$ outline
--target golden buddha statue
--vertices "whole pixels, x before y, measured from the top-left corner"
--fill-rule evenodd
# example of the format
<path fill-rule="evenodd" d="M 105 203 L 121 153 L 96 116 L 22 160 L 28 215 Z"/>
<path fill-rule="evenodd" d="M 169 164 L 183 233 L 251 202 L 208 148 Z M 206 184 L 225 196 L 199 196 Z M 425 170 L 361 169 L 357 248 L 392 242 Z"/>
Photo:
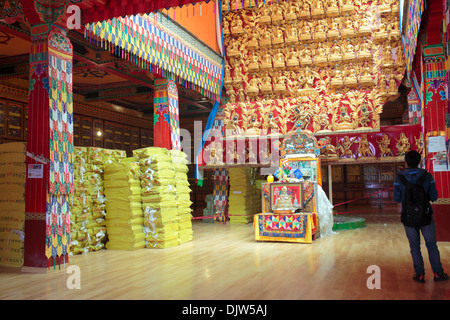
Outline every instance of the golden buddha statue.
<path fill-rule="evenodd" d="M 310 50 L 308 45 L 306 43 L 304 46 L 304 49 L 301 50 L 300 63 L 303 66 L 311 65 L 312 63 L 312 59 L 311 50 Z"/>
<path fill-rule="evenodd" d="M 373 40 L 378 42 L 386 40 L 388 38 L 388 34 L 386 30 L 386 26 L 384 23 L 380 23 L 378 28 L 377 30 L 373 30 L 375 31 L 373 35 Z"/>
<path fill-rule="evenodd" d="M 248 80 L 245 81 L 246 86 L 245 91 L 246 89 L 246 95 L 249 96 L 257 96 L 259 93 L 259 85 L 261 81 L 261 80 L 254 75 L 253 76 L 250 80 L 246 81 Z"/>
<path fill-rule="evenodd" d="M 342 20 L 343 24 L 343 28 L 341 31 L 341 36 L 344 38 L 350 38 L 355 36 L 356 34 L 354 17 L 347 14 L 346 15 Z"/>
<path fill-rule="evenodd" d="M 284 6 L 282 5 L 277 5 L 272 8 L 272 22 L 273 24 L 277 24 L 283 21 L 284 21 Z"/>
<path fill-rule="evenodd" d="M 272 79 L 269 74 L 267 70 L 265 73 L 264 79 L 263 77 L 261 81 L 260 88 L 261 94 L 268 94 L 272 93 L 273 89 L 272 84 Z"/>
<path fill-rule="evenodd" d="M 401 157 L 405 155 L 410 149 L 411 146 L 408 138 L 405 133 L 402 132 L 400 135 L 399 139 L 397 141 L 396 145 L 398 152 L 398 154 L 397 155 Z"/>
<path fill-rule="evenodd" d="M 335 17 L 340 15 L 340 9 L 338 4 L 338 0 L 330 0 L 328 1 L 328 5 L 326 8 L 326 16 L 331 17 Z"/>
<path fill-rule="evenodd" d="M 394 156 L 394 155 L 390 147 L 390 141 L 391 141 L 388 135 L 384 133 L 383 132 L 381 140 L 377 141 L 380 151 L 380 156 L 384 158 Z"/>
<path fill-rule="evenodd" d="M 333 76 L 331 80 L 330 85 L 333 87 L 341 87 L 344 85 L 343 80 L 343 72 L 340 67 L 336 66 L 333 70 Z"/>
<path fill-rule="evenodd" d="M 240 19 L 240 15 L 236 14 L 231 21 L 231 29 L 230 27 L 231 34 L 235 35 L 239 35 L 244 33 L 243 22 L 241 18 Z"/>
<path fill-rule="evenodd" d="M 374 159 L 374 154 L 370 148 L 370 144 L 368 140 L 367 134 L 361 134 L 361 136 L 358 145 L 358 160 L 370 160 Z"/>
<path fill-rule="evenodd" d="M 274 81 L 273 88 L 273 92 L 276 94 L 283 94 L 287 91 L 286 82 L 288 80 L 286 76 L 280 73 L 278 73 L 271 79 Z"/>
<path fill-rule="evenodd" d="M 359 84 L 363 86 L 371 86 L 375 84 L 373 77 L 372 70 L 366 60 L 360 69 L 360 71 Z"/>
<path fill-rule="evenodd" d="M 298 57 L 298 53 L 294 46 L 290 46 L 287 50 L 286 57 L 286 66 L 289 68 L 295 68 L 299 66 L 300 62 Z"/>
<path fill-rule="evenodd" d="M 387 68 L 392 66 L 394 61 L 393 62 L 392 55 L 392 49 L 391 44 L 388 40 L 382 50 L 382 63 L 383 67 Z"/>
<path fill-rule="evenodd" d="M 336 148 L 332 143 L 332 140 L 330 136 L 326 136 L 325 138 L 326 144 L 325 148 L 321 149 L 320 154 L 327 160 L 332 160 L 340 158 L 339 157 Z"/>
<path fill-rule="evenodd" d="M 308 21 L 300 21 L 299 26 L 300 32 L 298 32 L 298 37 L 299 41 L 309 41 L 312 39 L 311 30 L 311 25 L 312 23 Z"/>
<path fill-rule="evenodd" d="M 231 67 L 227 62 L 225 65 L 224 86 L 225 85 L 231 84 L 232 82 L 231 71 Z"/>
<path fill-rule="evenodd" d="M 259 44 L 261 48 L 265 48 L 273 46 L 272 45 L 272 37 L 273 39 L 272 28 L 270 27 L 265 27 L 260 29 L 259 30 L 259 40 L 260 38 Z"/>
<path fill-rule="evenodd" d="M 381 74 L 380 79 L 378 85 L 378 86 L 380 93 L 384 94 L 388 92 L 387 82 L 386 80 L 386 76 L 385 74 Z"/>
<path fill-rule="evenodd" d="M 329 52 L 328 58 L 328 62 L 331 64 L 336 64 L 341 62 L 342 60 L 342 50 L 338 42 L 335 40 L 333 42 Z"/>
<path fill-rule="evenodd" d="M 228 19 L 226 18 L 224 18 L 223 21 L 223 27 L 222 25 L 223 31 L 223 35 L 226 36 L 230 34 L 229 23 Z"/>
<path fill-rule="evenodd" d="M 297 20 L 298 5 L 299 5 L 297 0 L 292 0 L 288 2 L 286 2 L 287 9 L 285 15 L 285 20 L 288 21 L 293 20 Z"/>
<path fill-rule="evenodd" d="M 239 47 L 240 49 L 240 42 L 237 40 L 233 38 L 229 38 L 226 42 L 225 40 L 227 52 L 227 54 L 228 57 L 234 57 L 239 56 L 240 52 Z"/>
<path fill-rule="evenodd" d="M 356 70 L 353 65 L 354 64 L 349 64 L 348 68 L 345 70 L 344 75 L 343 81 L 345 86 L 350 87 L 356 86 L 357 84 L 357 74 Z"/>
<path fill-rule="evenodd" d="M 357 33 L 359 36 L 370 36 L 372 32 L 372 28 L 365 12 L 362 12 L 362 16 L 360 20 L 360 23 L 358 28 Z"/>
<path fill-rule="evenodd" d="M 313 40 L 316 42 L 324 42 L 327 37 L 327 29 L 328 31 L 327 21 L 324 19 L 320 19 L 322 20 L 317 20 L 313 22 L 314 28 L 313 36 Z"/>
<path fill-rule="evenodd" d="M 271 19 L 272 14 L 270 6 L 266 5 L 263 5 L 263 6 L 259 8 L 259 24 L 263 25 L 266 24 L 270 24 L 272 21 L 272 17 Z"/>
<path fill-rule="evenodd" d="M 417 149 L 417 152 L 422 153 L 423 149 L 423 135 L 424 134 L 420 133 L 419 138 L 414 137 Z"/>
<path fill-rule="evenodd" d="M 360 43 L 359 44 L 359 49 L 357 52 L 357 59 L 361 61 L 368 61 L 372 60 L 371 48 L 372 46 L 371 40 L 364 37 Z"/>
<path fill-rule="evenodd" d="M 325 13 L 324 5 L 322 0 L 312 0 L 311 13 L 311 17 L 316 19 L 324 17 Z"/>
<path fill-rule="evenodd" d="M 325 66 L 327 63 L 328 62 L 327 57 L 327 52 L 322 43 L 318 43 L 318 45 L 315 51 L 314 58 L 314 65 L 321 66 Z"/>
<path fill-rule="evenodd" d="M 261 60 L 260 69 L 263 70 L 271 69 L 273 68 L 272 61 L 272 55 L 268 49 L 265 49 Z"/>
<path fill-rule="evenodd" d="M 272 44 L 273 46 L 277 46 L 283 44 L 284 42 L 284 36 L 283 32 L 284 28 L 277 26 L 275 26 L 271 29 L 273 30 L 272 33 L 273 35 L 272 40 Z"/>
<path fill-rule="evenodd" d="M 380 2 L 378 6 L 378 9 L 380 13 L 387 13 L 391 12 L 391 1 L 389 0 L 380 0 Z"/>
<path fill-rule="evenodd" d="M 299 19 L 309 19 L 311 18 L 310 5 L 308 2 L 309 1 L 303 1 L 303 3 L 300 9 L 299 10 L 298 15 L 297 15 Z"/>
<path fill-rule="evenodd" d="M 342 46 L 345 50 L 345 52 L 343 56 L 342 55 L 342 59 L 344 62 L 348 62 L 356 59 L 356 54 L 354 45 L 352 43 L 351 39 L 347 39 L 345 46 L 344 45 Z M 341 43 L 344 44 L 345 42 Z"/>
<path fill-rule="evenodd" d="M 246 40 L 245 40 L 247 45 L 247 49 L 252 50 L 258 49 L 259 48 L 259 44 L 258 40 L 259 36 L 258 32 L 253 28 L 249 26 L 247 26 L 243 29 L 245 29 Z"/>
<path fill-rule="evenodd" d="M 293 44 L 298 42 L 299 40 L 298 36 L 298 32 L 297 28 L 295 24 L 291 22 L 286 26 L 285 41 L 286 44 Z"/>
<path fill-rule="evenodd" d="M 282 49 L 280 48 L 278 48 L 274 55 L 273 60 L 273 68 L 275 69 L 280 68 L 284 68 L 286 67 L 285 56 Z"/>
<path fill-rule="evenodd" d="M 259 70 L 260 69 L 260 65 L 259 65 L 261 58 L 259 52 L 255 51 L 254 50 L 251 54 L 247 67 L 248 72 L 254 72 Z"/>
<path fill-rule="evenodd" d="M 343 160 L 355 160 L 353 150 L 352 152 L 351 148 L 354 143 L 356 139 L 356 137 L 350 138 L 350 137 L 346 135 L 343 139 L 342 143 L 341 145 L 338 141 L 336 144 L 337 150 L 341 152 L 340 153 L 339 157 Z"/>
<path fill-rule="evenodd" d="M 352 0 L 341 0 L 340 3 L 340 10 L 341 14 L 352 14 L 354 11 L 355 10 L 354 7 Z"/>
<path fill-rule="evenodd" d="M 340 26 L 340 18 L 332 18 L 334 19 L 330 19 L 328 23 L 329 27 L 329 28 L 326 35 L 327 39 L 332 40 L 338 39 L 340 36 L 340 30 L 339 32 Z"/>

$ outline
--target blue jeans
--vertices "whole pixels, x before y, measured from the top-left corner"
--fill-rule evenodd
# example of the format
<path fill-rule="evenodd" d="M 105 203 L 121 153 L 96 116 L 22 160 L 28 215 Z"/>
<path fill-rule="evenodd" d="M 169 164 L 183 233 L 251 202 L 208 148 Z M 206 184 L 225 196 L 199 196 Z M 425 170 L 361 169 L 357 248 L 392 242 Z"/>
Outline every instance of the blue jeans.
<path fill-rule="evenodd" d="M 425 273 L 424 263 L 420 248 L 420 235 L 419 230 L 420 230 L 425 240 L 426 248 L 427 246 L 428 255 L 432 270 L 439 273 L 443 272 L 443 271 L 440 259 L 440 254 L 436 242 L 436 235 L 434 219 L 433 218 L 429 225 L 423 226 L 418 229 L 411 227 L 404 226 L 407 238 L 408 238 L 410 246 L 414 269 L 416 274 L 420 274 Z"/>

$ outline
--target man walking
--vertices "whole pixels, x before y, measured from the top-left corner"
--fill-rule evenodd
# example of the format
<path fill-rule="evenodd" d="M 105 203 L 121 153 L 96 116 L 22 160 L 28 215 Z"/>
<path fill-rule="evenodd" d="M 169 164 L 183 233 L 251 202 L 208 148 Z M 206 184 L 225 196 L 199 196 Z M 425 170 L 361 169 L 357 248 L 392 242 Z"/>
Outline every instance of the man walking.
<path fill-rule="evenodd" d="M 420 248 L 420 231 L 424 237 L 432 270 L 434 274 L 434 280 L 439 281 L 448 280 L 449 276 L 443 272 L 439 251 L 436 242 L 436 237 L 435 224 L 432 215 L 432 207 L 429 201 L 436 201 L 438 198 L 438 194 L 433 176 L 425 170 L 418 167 L 421 161 L 421 155 L 416 151 L 410 151 L 405 155 L 406 169 L 398 173 L 394 186 L 394 201 L 399 203 L 399 212 L 401 209 L 401 219 L 409 242 L 415 273 L 412 279 L 419 282 L 425 282 L 425 274 L 424 263 Z M 415 191 L 413 196 L 409 195 L 413 189 L 421 191 L 426 199 L 424 207 L 412 207 L 411 202 L 416 202 L 420 197 L 420 192 Z M 423 212 L 420 218 L 421 222 L 414 222 L 412 218 L 414 211 Z M 419 184 L 424 188 L 422 189 L 416 184 Z"/>

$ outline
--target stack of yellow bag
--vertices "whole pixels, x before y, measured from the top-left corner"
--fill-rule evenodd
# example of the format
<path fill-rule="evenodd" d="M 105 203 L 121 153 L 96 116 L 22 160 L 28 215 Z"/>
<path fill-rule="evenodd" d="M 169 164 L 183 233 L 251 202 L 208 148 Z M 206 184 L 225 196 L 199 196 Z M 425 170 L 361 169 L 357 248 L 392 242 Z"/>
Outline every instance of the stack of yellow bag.
<path fill-rule="evenodd" d="M 139 175 L 140 175 L 139 164 L 135 158 L 127 158 L 120 161 L 104 165 L 104 190 L 106 198 L 106 222 L 108 241 L 105 248 L 112 250 L 133 250 L 145 247 L 145 235 L 143 230 L 144 218 L 141 201 L 141 189 Z"/>
<path fill-rule="evenodd" d="M 139 161 L 141 172 L 142 203 L 144 214 L 144 222 L 146 237 L 146 246 L 149 248 L 167 248 L 179 245 L 179 234 L 178 203 L 176 197 L 176 188 L 175 171 L 172 163 L 172 159 L 167 149 L 154 147 L 133 150 L 133 154 Z"/>
<path fill-rule="evenodd" d="M 88 160 L 90 167 L 88 173 L 88 184 L 87 188 L 92 202 L 91 210 L 92 214 L 91 220 L 87 223 L 86 228 L 88 229 L 89 251 L 95 251 L 104 248 L 106 241 L 106 200 L 104 190 L 104 168 L 105 164 L 116 163 L 126 158 L 126 152 L 122 150 L 105 149 L 96 147 L 88 147 Z"/>
<path fill-rule="evenodd" d="M 187 175 L 188 171 L 187 162 L 188 164 L 187 156 L 184 152 L 176 150 L 170 150 L 169 153 L 171 155 L 173 166 L 175 171 L 176 191 L 176 197 L 178 204 L 179 237 L 180 245 L 193 239 L 192 220 L 191 207 L 192 203 L 190 196 L 191 191 Z"/>
<path fill-rule="evenodd" d="M 253 216 L 261 211 L 261 193 L 255 185 L 252 179 L 248 168 L 229 168 L 229 183 L 230 187 L 229 196 L 229 208 L 228 210 L 230 218 L 230 223 L 249 223 L 253 222 Z"/>
<path fill-rule="evenodd" d="M 71 232 L 70 251 L 70 255 L 83 253 L 87 253 L 89 250 L 88 231 L 85 224 L 92 219 L 92 212 L 91 214 L 92 202 L 91 197 L 86 192 L 87 174 L 86 172 L 90 171 L 90 166 L 87 162 L 87 151 L 86 147 L 74 147 L 73 157 L 74 165 L 74 192 L 70 207 Z"/>
<path fill-rule="evenodd" d="M 117 162 L 126 157 L 126 152 L 121 150 L 115 150 L 92 147 L 74 147 L 74 181 L 75 189 L 71 209 L 71 254 L 85 253 L 98 250 L 104 248 L 106 241 L 106 200 L 104 192 L 104 164 L 109 163 Z"/>
<path fill-rule="evenodd" d="M 23 251 L 25 212 L 25 194 L 26 172 L 26 144 L 23 142 L 0 144 L 0 266 L 7 267 L 21 267 L 23 264 Z"/>

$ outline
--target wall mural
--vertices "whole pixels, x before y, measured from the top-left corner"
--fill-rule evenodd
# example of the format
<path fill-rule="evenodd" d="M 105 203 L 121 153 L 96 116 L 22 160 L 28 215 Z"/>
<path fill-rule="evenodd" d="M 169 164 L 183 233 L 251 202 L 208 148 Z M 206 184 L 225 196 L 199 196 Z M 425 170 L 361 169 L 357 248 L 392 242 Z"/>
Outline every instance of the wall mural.
<path fill-rule="evenodd" d="M 298 126 L 302 129 L 317 134 L 338 134 L 346 132 L 378 132 L 380 128 L 380 116 L 385 101 L 398 95 L 398 88 L 404 76 L 406 68 L 400 35 L 397 1 L 389 0 L 368 1 L 364 0 L 319 0 L 259 1 L 259 6 L 254 5 L 244 7 L 225 0 L 223 4 L 223 25 L 226 54 L 226 67 L 224 79 L 225 103 L 225 127 L 235 135 L 258 135 L 262 130 L 277 131 L 284 135 Z"/>

